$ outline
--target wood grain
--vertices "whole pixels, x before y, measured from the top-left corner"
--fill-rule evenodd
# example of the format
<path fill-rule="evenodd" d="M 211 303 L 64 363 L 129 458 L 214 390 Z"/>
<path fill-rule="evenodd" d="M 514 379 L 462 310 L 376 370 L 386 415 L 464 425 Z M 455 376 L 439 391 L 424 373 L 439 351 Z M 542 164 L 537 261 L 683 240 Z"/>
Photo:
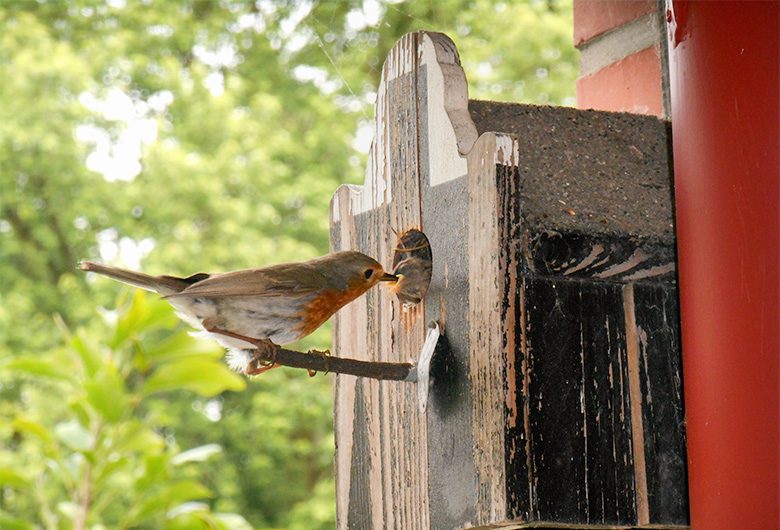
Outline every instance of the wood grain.
<path fill-rule="evenodd" d="M 358 446 L 347 442 L 342 450 L 340 440 L 344 437 L 367 439 L 367 465 L 349 468 L 350 478 L 337 480 L 338 492 L 339 528 L 358 528 L 368 521 L 371 528 L 429 528 L 427 440 L 427 424 L 419 414 L 416 388 L 410 384 L 389 385 L 366 380 L 358 385 L 361 392 L 348 392 L 353 383 L 342 382 L 340 376 L 337 380 L 337 407 L 348 407 L 344 397 L 355 400 L 351 427 L 337 422 L 337 469 L 344 474 L 354 458 L 347 452 Z M 420 60 L 432 61 L 426 54 L 435 54 L 440 45 L 441 36 L 419 33 L 407 35 L 391 51 L 385 63 L 377 100 L 376 136 L 370 151 L 365 185 L 349 199 L 350 211 L 334 203 L 333 208 L 339 210 L 339 223 L 351 225 L 352 247 L 371 255 L 383 263 L 390 264 L 395 243 L 391 228 L 399 232 L 411 228 L 422 229 L 421 200 L 421 174 L 430 170 L 420 167 L 421 151 L 427 148 L 427 140 L 420 131 L 420 117 L 427 129 L 426 70 L 421 68 Z M 405 311 L 388 291 L 379 289 L 369 293 L 362 308 L 365 327 L 352 327 L 360 318 L 350 322 L 352 337 L 342 333 L 342 322 L 355 312 L 338 314 L 335 340 L 339 353 L 360 345 L 355 336 L 360 334 L 372 359 L 389 362 L 404 362 L 415 359 L 423 343 L 425 332 L 425 307 L 423 303 Z M 347 483 L 363 485 L 370 493 L 361 497 Z M 337 195 L 341 201 L 347 193 L 341 190 Z M 337 242 L 343 248 L 343 238 Z"/>
<path fill-rule="evenodd" d="M 475 446 L 474 459 L 477 475 L 476 525 L 506 518 L 505 419 L 506 397 L 504 368 L 506 364 L 503 337 L 510 336 L 509 341 L 514 343 L 514 324 L 511 333 L 503 326 L 502 302 L 503 279 L 514 275 L 516 281 L 515 269 L 504 259 L 503 264 L 499 262 L 501 243 L 506 240 L 506 226 L 500 218 L 499 194 L 496 186 L 498 165 L 516 166 L 517 144 L 511 137 L 499 136 L 488 133 L 480 137 L 468 158 L 468 195 L 469 317 L 470 336 L 469 347 L 469 374 L 473 404 L 472 434 Z M 502 174 L 506 182 L 512 181 L 512 174 Z"/>

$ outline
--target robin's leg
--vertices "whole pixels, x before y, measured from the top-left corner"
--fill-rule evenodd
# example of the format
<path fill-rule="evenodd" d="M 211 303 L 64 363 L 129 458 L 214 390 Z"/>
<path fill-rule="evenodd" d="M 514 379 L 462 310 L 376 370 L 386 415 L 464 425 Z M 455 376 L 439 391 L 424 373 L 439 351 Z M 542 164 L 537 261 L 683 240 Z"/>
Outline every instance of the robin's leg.
<path fill-rule="evenodd" d="M 325 369 L 323 373 L 325 374 L 329 373 L 328 362 L 328 357 L 331 353 L 329 349 L 321 350 L 311 349 L 306 353 L 319 355 L 322 357 L 324 366 Z M 307 369 L 309 377 L 314 377 L 318 371 L 310 369 Z"/>
<path fill-rule="evenodd" d="M 254 357 L 247 368 L 246 375 L 258 375 L 268 371 L 279 366 L 275 359 L 279 346 L 274 343 L 269 339 L 261 339 L 251 343 L 256 346 Z"/>
<path fill-rule="evenodd" d="M 255 352 L 252 360 L 245 371 L 246 375 L 257 375 L 265 372 L 273 368 L 277 367 L 275 359 L 279 346 L 274 343 L 269 339 L 258 339 L 239 334 L 210 325 L 204 321 L 204 328 L 209 332 L 219 334 L 241 340 L 255 346 Z"/>

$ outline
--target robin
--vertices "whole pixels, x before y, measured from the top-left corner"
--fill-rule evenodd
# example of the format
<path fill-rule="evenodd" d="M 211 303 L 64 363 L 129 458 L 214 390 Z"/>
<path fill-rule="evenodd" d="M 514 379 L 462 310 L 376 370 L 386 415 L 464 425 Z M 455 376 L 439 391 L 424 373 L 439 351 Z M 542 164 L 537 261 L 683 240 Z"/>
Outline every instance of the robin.
<path fill-rule="evenodd" d="M 228 349 L 228 364 L 234 369 L 249 375 L 256 375 L 274 367 L 273 362 L 261 366 L 253 360 L 260 346 L 269 349 L 271 359 L 278 346 L 296 341 L 312 333 L 342 307 L 363 294 L 379 282 L 396 282 L 398 277 L 385 271 L 379 263 L 370 257 L 356 251 L 342 251 L 300 263 L 288 263 L 259 268 L 212 274 L 198 273 L 184 278 L 172 276 L 153 276 L 87 261 L 79 263 L 82 270 L 98 273 L 131 285 L 159 293 L 176 309 L 181 319 L 199 329 Z"/>
<path fill-rule="evenodd" d="M 398 277 L 398 281 L 391 285 L 390 289 L 398 298 L 405 308 L 418 304 L 423 300 L 430 284 L 432 273 L 432 257 L 430 244 L 426 236 L 418 230 L 410 229 L 398 236 L 398 244 L 395 248 L 392 274 Z"/>

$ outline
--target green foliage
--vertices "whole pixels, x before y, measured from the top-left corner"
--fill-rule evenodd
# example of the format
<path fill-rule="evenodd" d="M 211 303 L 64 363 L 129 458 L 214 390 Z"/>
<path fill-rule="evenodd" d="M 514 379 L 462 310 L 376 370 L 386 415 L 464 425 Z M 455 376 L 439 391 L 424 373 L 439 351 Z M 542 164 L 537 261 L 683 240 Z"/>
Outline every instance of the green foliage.
<path fill-rule="evenodd" d="M 169 306 L 138 291 L 122 308 L 115 323 L 96 332 L 79 329 L 72 333 L 63 326 L 64 346 L 36 356 L 9 356 L 0 360 L 0 371 L 29 383 L 22 391 L 21 400 L 28 408 L 4 408 L 0 417 L 0 434 L 11 442 L 0 451 L 0 482 L 3 486 L 3 527 L 29 528 L 31 522 L 45 528 L 82 528 L 98 525 L 108 528 L 156 527 L 219 528 L 249 528 L 247 521 L 235 514 L 214 513 L 208 503 L 214 494 L 197 477 L 203 473 L 192 464 L 206 461 L 223 451 L 219 445 L 209 444 L 182 451 L 174 434 L 165 433 L 165 425 L 153 410 L 165 403 L 158 393 L 189 390 L 206 397 L 230 390 L 239 392 L 247 386 L 243 378 L 225 370 L 218 347 L 205 348 L 189 335 L 189 356 L 149 356 L 149 345 L 157 341 L 161 333 L 177 334 L 171 323 Z M 170 368 L 188 362 L 191 379 L 210 382 L 206 385 L 192 384 Z M 14 519 L 11 514 L 27 513 L 29 520 Z M 88 344 L 108 344 L 112 345 L 94 348 Z M 178 339 L 182 349 L 186 340 Z M 50 396 L 61 396 L 53 402 Z"/>
<path fill-rule="evenodd" d="M 94 258 L 155 273 L 189 274 L 202 270 L 225 270 L 307 258 L 327 252 L 328 203 L 338 184 L 363 180 L 366 146 L 357 149 L 356 132 L 367 127 L 384 56 L 401 35 L 421 28 L 443 31 L 457 43 L 474 98 L 571 105 L 577 58 L 571 44 L 571 0 L 492 3 L 487 0 L 452 0 L 423 2 L 270 0 L 5 0 L 0 7 L 0 317 L 0 528 L 121 528 L 250 528 L 328 529 L 335 525 L 330 379 L 279 369 L 246 384 L 225 368 L 215 345 L 194 341 L 162 300 L 137 293 L 116 303 L 117 284 L 75 271 L 77 259 Z M 299 347 L 328 347 L 329 328 L 325 326 Z"/>

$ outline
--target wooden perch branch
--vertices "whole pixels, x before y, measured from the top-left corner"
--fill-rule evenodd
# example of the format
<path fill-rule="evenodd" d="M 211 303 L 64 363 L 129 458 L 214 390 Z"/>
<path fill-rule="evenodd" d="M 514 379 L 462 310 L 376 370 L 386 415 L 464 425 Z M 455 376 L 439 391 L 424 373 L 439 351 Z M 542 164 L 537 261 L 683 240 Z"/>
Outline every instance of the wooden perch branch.
<path fill-rule="evenodd" d="M 247 375 L 252 375 L 262 373 L 263 369 L 275 365 L 306 369 L 310 371 L 330 372 L 384 380 L 412 381 L 416 379 L 410 376 L 414 367 L 412 363 L 397 363 L 364 361 L 346 358 L 331 357 L 325 352 L 313 350 L 308 353 L 300 352 L 283 348 L 266 339 L 262 340 L 249 337 L 218 328 L 209 328 L 209 332 L 216 333 L 241 340 L 253 344 L 256 348 L 253 352 L 253 356 L 246 371 Z"/>
<path fill-rule="evenodd" d="M 318 352 L 306 353 L 280 348 L 276 350 L 274 361 L 272 352 L 267 353 L 259 350 L 256 358 L 261 361 L 274 362 L 279 365 L 318 371 L 345 374 L 382 380 L 406 380 L 415 365 L 408 363 L 399 363 L 364 361 L 353 359 L 327 356 Z"/>

